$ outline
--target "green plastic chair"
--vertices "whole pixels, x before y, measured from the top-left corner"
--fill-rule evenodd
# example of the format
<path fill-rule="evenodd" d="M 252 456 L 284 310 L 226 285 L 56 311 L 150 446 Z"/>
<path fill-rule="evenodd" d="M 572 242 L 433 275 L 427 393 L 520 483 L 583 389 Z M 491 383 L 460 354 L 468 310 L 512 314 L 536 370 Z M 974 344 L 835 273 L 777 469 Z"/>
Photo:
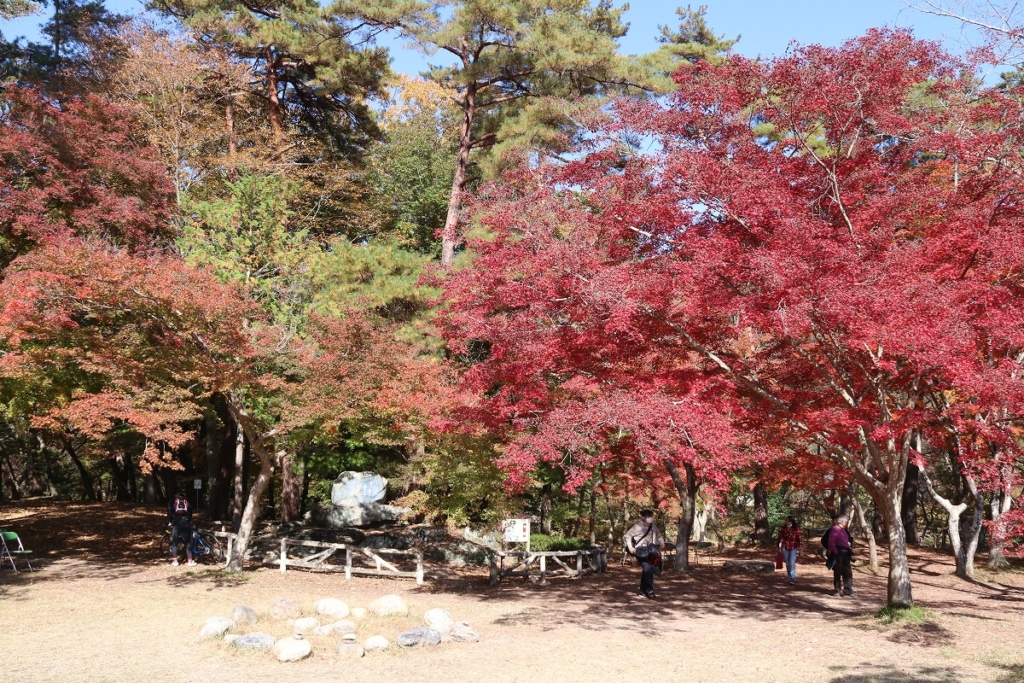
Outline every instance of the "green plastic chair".
<path fill-rule="evenodd" d="M 25 549 L 20 538 L 16 532 L 4 530 L 0 530 L 0 563 L 2 563 L 5 555 L 10 562 L 14 571 L 19 574 L 15 561 L 15 555 L 19 556 L 23 558 L 30 571 L 34 572 L 29 559 L 32 551 Z"/>

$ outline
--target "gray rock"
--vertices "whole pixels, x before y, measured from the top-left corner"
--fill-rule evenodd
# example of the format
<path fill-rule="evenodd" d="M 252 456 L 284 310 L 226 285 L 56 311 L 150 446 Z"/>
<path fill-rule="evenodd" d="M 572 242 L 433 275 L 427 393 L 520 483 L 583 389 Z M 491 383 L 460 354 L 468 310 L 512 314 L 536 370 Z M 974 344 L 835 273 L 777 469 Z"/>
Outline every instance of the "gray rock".
<path fill-rule="evenodd" d="M 501 542 L 500 535 L 496 532 L 476 531 L 467 526 L 463 531 L 463 538 L 468 542 L 496 550 L 501 550 Z"/>
<path fill-rule="evenodd" d="M 323 625 L 316 628 L 312 631 L 313 635 L 325 637 L 327 636 L 348 634 L 353 633 L 357 630 L 356 623 L 346 620 L 342 620 L 332 623 Z"/>
<path fill-rule="evenodd" d="M 233 628 L 236 624 L 232 620 L 221 617 L 211 617 L 206 622 L 199 634 L 200 639 L 220 638 L 225 633 Z"/>
<path fill-rule="evenodd" d="M 369 611 L 379 616 L 408 616 L 408 606 L 402 597 L 392 594 L 377 599 L 370 603 L 369 607 Z"/>
<path fill-rule="evenodd" d="M 365 652 L 363 647 L 357 643 L 346 643 L 345 642 L 337 644 L 337 651 L 340 656 L 347 658 L 357 659 L 363 657 Z"/>
<path fill-rule="evenodd" d="M 254 624 L 258 621 L 258 615 L 254 610 L 246 606 L 239 605 L 234 608 L 233 609 L 230 615 L 231 620 L 239 624 L 249 625 Z"/>
<path fill-rule="evenodd" d="M 441 634 L 434 629 L 424 628 L 419 628 L 401 634 L 397 637 L 396 641 L 398 645 L 408 648 L 417 647 L 429 647 L 438 645 L 441 641 Z"/>
<path fill-rule="evenodd" d="M 450 636 L 452 640 L 460 642 L 478 642 L 480 639 L 479 635 L 475 630 L 468 622 L 462 621 L 454 624 L 451 631 Z"/>
<path fill-rule="evenodd" d="M 379 475 L 371 472 L 357 472 L 347 471 L 341 473 L 333 483 L 331 489 L 331 501 L 333 505 L 368 505 L 385 501 L 387 488 L 387 480 Z"/>
<path fill-rule="evenodd" d="M 766 560 L 726 560 L 722 567 L 725 572 L 742 572 L 753 573 L 757 572 L 770 573 L 775 572 L 775 562 Z"/>
<path fill-rule="evenodd" d="M 359 544 L 360 547 L 374 549 L 387 548 L 391 549 L 404 550 L 414 547 L 415 543 L 415 539 L 407 535 L 396 533 L 383 533 L 367 537 L 364 541 Z"/>
<path fill-rule="evenodd" d="M 296 634 L 304 634 L 312 631 L 320 627 L 320 621 L 312 616 L 295 620 L 293 627 Z"/>
<path fill-rule="evenodd" d="M 456 623 L 448 612 L 440 608 L 436 608 L 428 611 L 424 616 L 424 622 L 427 627 L 436 631 L 441 635 L 442 639 L 447 639 Z"/>
<path fill-rule="evenodd" d="M 375 635 L 366 639 L 363 645 L 366 651 L 383 651 L 389 648 L 390 643 L 386 638 L 380 635 Z"/>
<path fill-rule="evenodd" d="M 316 509 L 312 517 L 314 523 L 331 528 L 358 527 L 363 527 L 399 521 L 402 517 L 410 512 L 410 508 L 374 503 L 367 505 L 333 505 Z"/>
<path fill-rule="evenodd" d="M 326 598 L 318 601 L 314 606 L 314 610 L 319 614 L 340 619 L 347 617 L 350 613 L 350 609 L 346 603 L 336 598 Z"/>
<path fill-rule="evenodd" d="M 310 655 L 312 651 L 311 643 L 297 635 L 279 640 L 271 647 L 271 652 L 279 661 L 286 662 L 290 662 L 302 660 Z"/>
<path fill-rule="evenodd" d="M 272 618 L 277 619 L 283 619 L 296 618 L 301 615 L 301 607 L 298 602 L 288 599 L 279 599 L 270 606 L 269 613 Z"/>
<path fill-rule="evenodd" d="M 272 648 L 277 640 L 272 635 L 260 632 L 254 632 L 242 636 L 233 641 L 232 646 L 239 649 L 266 650 Z"/>

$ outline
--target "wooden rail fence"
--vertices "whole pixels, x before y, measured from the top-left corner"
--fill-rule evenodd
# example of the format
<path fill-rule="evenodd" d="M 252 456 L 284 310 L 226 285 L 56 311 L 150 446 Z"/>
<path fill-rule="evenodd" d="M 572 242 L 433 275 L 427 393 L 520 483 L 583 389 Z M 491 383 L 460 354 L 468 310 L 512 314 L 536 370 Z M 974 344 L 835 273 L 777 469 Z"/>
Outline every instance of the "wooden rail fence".
<path fill-rule="evenodd" d="M 597 547 L 586 550 L 530 552 L 520 551 L 495 551 L 490 557 L 490 584 L 495 585 L 506 577 L 521 576 L 527 580 L 531 580 L 531 567 L 536 563 L 533 573 L 542 585 L 547 583 L 548 576 L 566 576 L 581 580 L 586 573 L 604 572 L 607 568 L 607 550 L 603 547 Z"/>
<path fill-rule="evenodd" d="M 424 569 L 423 554 L 421 550 L 377 549 L 354 547 L 344 544 L 281 538 L 280 543 L 280 551 L 278 560 L 266 560 L 263 564 L 278 565 L 282 574 L 290 567 L 329 571 L 343 571 L 346 579 L 351 579 L 353 574 L 362 575 L 415 578 L 417 585 L 422 585 L 424 580 Z M 402 560 L 396 559 L 391 562 L 385 559 L 382 555 L 392 558 L 415 559 L 415 569 L 401 569 L 395 564 Z M 298 548 L 314 548 L 314 552 L 297 557 L 289 557 L 289 547 Z M 344 552 L 344 564 L 332 564 L 327 561 L 337 552 Z M 361 567 L 354 560 L 364 563 Z"/>

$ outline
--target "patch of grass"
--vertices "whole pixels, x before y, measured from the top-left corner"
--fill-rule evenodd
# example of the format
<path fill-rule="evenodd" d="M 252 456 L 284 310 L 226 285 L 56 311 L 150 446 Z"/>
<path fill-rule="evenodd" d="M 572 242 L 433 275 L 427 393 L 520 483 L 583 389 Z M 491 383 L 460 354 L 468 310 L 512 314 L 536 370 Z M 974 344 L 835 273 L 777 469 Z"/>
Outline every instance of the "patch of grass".
<path fill-rule="evenodd" d="M 922 624 L 932 616 L 930 612 L 918 606 L 914 605 L 909 607 L 893 606 L 887 606 L 875 613 L 874 617 L 879 620 L 882 624 L 888 625 L 899 624 Z"/>

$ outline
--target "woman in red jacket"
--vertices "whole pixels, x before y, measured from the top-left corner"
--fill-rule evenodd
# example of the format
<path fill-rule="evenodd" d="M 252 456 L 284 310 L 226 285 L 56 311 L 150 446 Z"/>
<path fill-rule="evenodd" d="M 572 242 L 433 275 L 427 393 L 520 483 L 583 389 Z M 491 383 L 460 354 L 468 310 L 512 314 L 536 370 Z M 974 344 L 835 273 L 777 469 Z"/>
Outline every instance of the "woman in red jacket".
<path fill-rule="evenodd" d="M 798 526 L 794 518 L 791 516 L 786 519 L 785 524 L 780 531 L 779 538 L 779 547 L 786 565 L 789 582 L 794 585 L 796 577 L 796 558 L 801 545 L 801 538 Z"/>

